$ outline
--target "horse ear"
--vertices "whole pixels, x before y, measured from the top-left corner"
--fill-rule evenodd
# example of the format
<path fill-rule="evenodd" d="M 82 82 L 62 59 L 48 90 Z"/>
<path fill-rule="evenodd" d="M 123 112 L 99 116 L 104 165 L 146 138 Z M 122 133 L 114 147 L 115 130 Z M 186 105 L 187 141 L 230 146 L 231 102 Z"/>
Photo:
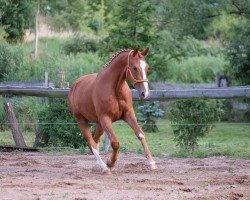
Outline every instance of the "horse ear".
<path fill-rule="evenodd" d="M 138 48 L 135 48 L 133 52 L 133 58 L 138 52 Z"/>
<path fill-rule="evenodd" d="M 141 53 L 145 58 L 149 53 L 149 48 L 148 47 Z"/>

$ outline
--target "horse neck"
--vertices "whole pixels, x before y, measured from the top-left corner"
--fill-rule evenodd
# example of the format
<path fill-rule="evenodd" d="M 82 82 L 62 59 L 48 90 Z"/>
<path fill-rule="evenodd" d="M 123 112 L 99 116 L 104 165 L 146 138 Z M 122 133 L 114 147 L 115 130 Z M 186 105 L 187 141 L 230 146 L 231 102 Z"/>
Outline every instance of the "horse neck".
<path fill-rule="evenodd" d="M 115 90 L 116 95 L 120 96 L 119 95 L 119 93 L 122 87 L 125 82 L 126 78 L 126 67 L 128 63 L 128 52 L 121 52 L 117 57 L 112 60 L 110 64 L 105 68 L 104 69 L 101 74 L 103 80 L 111 87 L 109 88 Z"/>

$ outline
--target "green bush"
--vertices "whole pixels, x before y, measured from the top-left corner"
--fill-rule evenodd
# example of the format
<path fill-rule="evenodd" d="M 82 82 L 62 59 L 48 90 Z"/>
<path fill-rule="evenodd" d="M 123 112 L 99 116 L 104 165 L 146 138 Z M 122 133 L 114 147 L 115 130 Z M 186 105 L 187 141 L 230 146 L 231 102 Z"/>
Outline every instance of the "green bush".
<path fill-rule="evenodd" d="M 6 76 L 5 80 L 12 81 L 44 81 L 44 73 L 47 71 L 49 74 L 49 80 L 55 83 L 58 79 L 57 75 L 56 75 L 58 71 L 64 71 L 65 75 L 65 81 L 71 84 L 78 78 L 82 75 L 91 73 L 95 73 L 99 71 L 102 67 L 105 61 L 102 62 L 98 56 L 94 53 L 80 53 L 76 55 L 72 54 L 67 56 L 65 55 L 53 55 L 47 56 L 41 59 L 32 60 L 24 64 L 19 70 L 14 73 L 10 73 Z"/>
<path fill-rule="evenodd" d="M 23 49 L 19 46 L 15 46 L 7 44 L 9 43 L 4 42 L 0 42 L 0 81 L 3 81 L 6 76 L 11 73 L 15 73 L 23 66 L 24 62 L 24 54 Z"/>
<path fill-rule="evenodd" d="M 177 82 L 190 83 L 199 83 L 210 82 L 214 82 L 215 77 L 216 73 L 224 71 L 223 70 L 223 69 L 227 63 L 224 57 L 222 56 L 198 56 L 196 57 L 189 57 L 186 59 L 182 59 L 181 62 L 177 63 L 170 69 L 168 70 L 172 71 L 171 74 L 175 74 L 175 81 Z"/>
<path fill-rule="evenodd" d="M 97 39 L 95 38 L 90 38 L 85 36 L 77 35 L 72 39 L 70 40 L 64 45 L 63 49 L 64 53 L 68 55 L 70 54 L 74 54 L 86 52 L 96 52 L 98 48 L 97 47 Z"/>
<path fill-rule="evenodd" d="M 15 114 L 19 124 L 19 126 L 21 129 L 22 130 L 34 131 L 34 125 L 36 121 L 37 119 L 38 121 L 38 112 L 42 109 L 44 102 L 45 101 L 41 98 L 33 97 L 13 97 L 11 100 Z"/>
<path fill-rule="evenodd" d="M 222 112 L 217 106 L 216 102 L 212 101 L 200 100 L 182 100 L 175 102 L 175 106 L 170 109 L 169 116 L 174 135 L 175 140 L 177 144 L 181 149 L 188 150 L 193 152 L 198 145 L 198 138 L 203 136 L 211 131 L 213 127 L 213 123 L 219 120 Z"/>
<path fill-rule="evenodd" d="M 41 98 L 31 97 L 13 97 L 9 99 L 8 99 L 12 104 L 15 115 L 19 124 L 20 129 L 26 131 L 26 130 L 30 131 L 34 131 L 34 125 L 36 120 L 38 120 L 38 113 L 41 109 L 43 106 L 42 104 L 44 103 L 42 99 Z M 5 130 L 9 127 L 7 118 L 6 114 L 4 110 L 4 103 L 7 99 L 4 98 L 6 97 L 0 97 L 0 104 L 3 106 L 0 106 L 0 130 Z"/>
<path fill-rule="evenodd" d="M 8 122 L 7 117 L 5 113 L 4 106 L 4 99 L 1 95 L 0 98 L 0 106 L 1 104 L 0 109 L 0 131 L 3 131 L 8 129 L 8 124 L 7 124 Z"/>
<path fill-rule="evenodd" d="M 211 41 L 207 44 L 201 42 L 194 38 L 190 36 L 184 37 L 181 39 L 176 38 L 171 32 L 165 30 L 158 33 L 156 42 L 154 46 L 151 50 L 151 53 L 149 57 L 149 66 L 153 68 L 153 70 L 149 70 L 149 76 L 151 80 L 156 81 L 180 82 L 185 83 L 193 83 L 214 82 L 214 77 L 216 73 L 222 71 L 224 67 L 227 63 L 222 55 L 221 50 L 217 47 L 215 42 Z"/>
<path fill-rule="evenodd" d="M 156 124 L 156 119 L 164 116 L 164 112 L 160 107 L 159 109 L 159 105 L 157 102 L 151 101 L 153 102 L 147 102 L 143 105 L 138 106 L 138 113 L 137 113 L 139 117 L 139 122 L 141 122 L 143 124 L 142 129 L 146 132 L 158 132 L 159 130 Z"/>
<path fill-rule="evenodd" d="M 75 148 L 77 148 L 88 145 L 86 141 L 81 134 L 81 133 L 77 124 L 75 124 L 76 122 L 71 113 L 69 112 L 68 107 L 67 100 L 63 99 L 62 99 L 52 98 L 54 99 L 49 99 L 49 103 L 48 104 L 39 114 L 39 120 L 41 124 L 41 131 L 47 139 L 48 140 L 46 145 L 59 146 L 67 146 Z"/>

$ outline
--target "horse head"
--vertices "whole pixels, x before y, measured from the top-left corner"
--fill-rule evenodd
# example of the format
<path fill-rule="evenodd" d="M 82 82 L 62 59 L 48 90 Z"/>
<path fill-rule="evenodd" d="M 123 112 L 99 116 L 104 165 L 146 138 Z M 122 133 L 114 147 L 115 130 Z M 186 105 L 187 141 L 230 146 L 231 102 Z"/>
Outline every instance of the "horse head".
<path fill-rule="evenodd" d="M 145 62 L 145 57 L 147 56 L 149 52 L 149 48 L 146 48 L 145 50 L 141 52 L 136 49 L 132 50 L 129 55 L 128 58 L 128 66 L 126 75 L 127 77 L 131 82 L 136 90 L 138 91 L 140 99 L 146 99 L 149 95 L 148 78 L 147 80 L 148 65 L 146 61 Z"/>

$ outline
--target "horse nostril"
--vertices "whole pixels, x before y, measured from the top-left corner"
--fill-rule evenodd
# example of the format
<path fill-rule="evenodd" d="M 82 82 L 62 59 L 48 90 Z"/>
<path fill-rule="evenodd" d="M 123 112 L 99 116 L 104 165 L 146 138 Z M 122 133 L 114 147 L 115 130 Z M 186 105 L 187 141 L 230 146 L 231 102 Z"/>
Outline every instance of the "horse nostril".
<path fill-rule="evenodd" d="M 143 92 L 141 92 L 141 96 L 144 97 L 145 97 L 145 93 Z"/>

